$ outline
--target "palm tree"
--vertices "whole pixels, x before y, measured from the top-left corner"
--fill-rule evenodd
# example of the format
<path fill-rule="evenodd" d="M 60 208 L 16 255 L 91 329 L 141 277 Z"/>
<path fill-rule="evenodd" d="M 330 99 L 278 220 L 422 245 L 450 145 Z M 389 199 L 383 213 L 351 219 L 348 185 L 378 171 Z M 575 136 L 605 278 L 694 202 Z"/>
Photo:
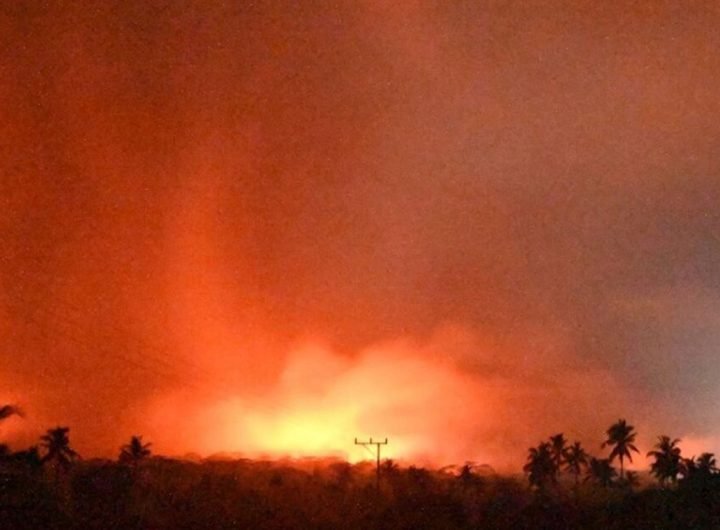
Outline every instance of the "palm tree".
<path fill-rule="evenodd" d="M 392 459 L 385 459 L 381 467 L 383 472 L 389 475 L 398 473 L 399 468 L 398 464 Z"/>
<path fill-rule="evenodd" d="M 142 461 L 151 455 L 151 451 L 150 449 L 151 443 L 143 443 L 142 436 L 136 436 L 132 436 L 129 443 L 121 447 L 121 451 L 119 457 L 119 462 L 129 464 L 133 466 L 137 466 Z"/>
<path fill-rule="evenodd" d="M 481 486 L 483 482 L 483 478 L 475 471 L 478 469 L 482 469 L 486 466 L 479 466 L 474 462 L 470 461 L 466 461 L 464 465 L 460 467 L 456 479 L 463 493 L 474 490 Z"/>
<path fill-rule="evenodd" d="M 634 442 L 637 434 L 634 430 L 633 426 L 627 424 L 625 419 L 620 419 L 618 422 L 610 426 L 606 432 L 607 440 L 603 443 L 601 447 L 611 446 L 613 447 L 609 456 L 610 463 L 617 457 L 619 457 L 620 463 L 620 478 L 624 479 L 624 459 L 626 456 L 631 463 L 632 461 L 631 451 L 639 453 L 639 450 L 635 447 Z"/>
<path fill-rule="evenodd" d="M 576 441 L 575 443 L 567 448 L 565 452 L 565 468 L 574 475 L 576 490 L 579 484 L 579 477 L 584 467 L 587 467 L 588 461 L 587 462 L 588 455 L 582 447 L 580 442 Z"/>
<path fill-rule="evenodd" d="M 683 471 L 683 462 L 681 456 L 681 451 L 677 444 L 681 441 L 678 439 L 670 439 L 670 437 L 664 435 L 657 438 L 658 442 L 655 446 L 655 450 L 646 453 L 648 457 L 652 456 L 655 460 L 650 466 L 652 474 L 656 476 L 662 487 L 666 487 L 668 481 L 675 483 L 678 475 Z"/>
<path fill-rule="evenodd" d="M 466 462 L 461 468 L 458 476 L 458 480 L 462 486 L 464 491 L 475 479 L 475 475 L 472 471 L 473 464 L 470 462 Z"/>
<path fill-rule="evenodd" d="M 682 460 L 682 473 L 684 477 L 684 482 L 690 485 L 703 488 L 709 486 L 717 474 L 718 470 L 715 457 L 713 453 L 703 453 L 698 457 L 687 458 Z"/>
<path fill-rule="evenodd" d="M 588 475 L 585 480 L 593 480 L 598 484 L 606 488 L 611 486 L 617 474 L 616 470 L 612 467 L 610 459 L 599 459 L 592 457 L 589 462 Z"/>
<path fill-rule="evenodd" d="M 716 460 L 714 454 L 706 452 L 701 454 L 697 459 L 694 459 L 696 468 L 699 473 L 705 475 L 711 475 L 717 473 L 718 469 L 716 464 Z"/>
<path fill-rule="evenodd" d="M 530 448 L 528 453 L 527 462 L 523 468 L 524 472 L 528 474 L 528 479 L 531 487 L 534 486 L 543 491 L 549 481 L 555 481 L 555 477 L 557 470 L 553 457 L 551 445 L 547 442 L 542 442 L 536 447 Z"/>
<path fill-rule="evenodd" d="M 42 459 L 42 463 L 49 462 L 53 463 L 58 467 L 67 470 L 73 461 L 80 457 L 78 453 L 69 446 L 69 427 L 57 427 L 49 430 L 41 438 L 42 446 L 45 450 L 45 454 Z"/>
<path fill-rule="evenodd" d="M 561 469 L 566 460 L 565 455 L 567 448 L 567 441 L 564 437 L 564 433 L 559 433 L 555 435 L 550 437 L 551 450 L 553 461 L 557 470 Z"/>

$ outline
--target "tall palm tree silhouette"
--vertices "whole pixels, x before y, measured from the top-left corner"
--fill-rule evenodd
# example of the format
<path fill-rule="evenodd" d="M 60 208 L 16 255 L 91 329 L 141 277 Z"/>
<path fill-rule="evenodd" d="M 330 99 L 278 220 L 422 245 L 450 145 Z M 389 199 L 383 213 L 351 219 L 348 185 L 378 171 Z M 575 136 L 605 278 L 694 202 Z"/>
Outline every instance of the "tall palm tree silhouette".
<path fill-rule="evenodd" d="M 57 483 L 59 476 L 59 470 L 66 471 L 70 466 L 72 462 L 79 458 L 78 453 L 70 447 L 69 440 L 69 428 L 59 426 L 53 429 L 49 429 L 41 438 L 41 444 L 46 453 L 42 459 L 42 463 L 50 463 L 54 465 L 55 469 L 55 478 Z"/>
<path fill-rule="evenodd" d="M 606 432 L 607 440 L 603 443 L 601 447 L 612 446 L 609 458 L 610 463 L 617 457 L 619 457 L 620 463 L 620 478 L 624 479 L 624 459 L 627 458 L 632 463 L 631 451 L 639 453 L 639 450 L 635 447 L 634 442 L 637 434 L 634 430 L 633 426 L 627 424 L 626 420 L 622 419 L 610 426 Z"/>
<path fill-rule="evenodd" d="M 151 451 L 150 449 L 151 443 L 143 443 L 142 436 L 136 436 L 132 436 L 129 443 L 121 447 L 121 451 L 119 456 L 119 460 L 121 463 L 125 463 L 136 466 L 142 461 L 151 455 Z"/>
<path fill-rule="evenodd" d="M 648 452 L 647 456 L 654 458 L 654 462 L 651 463 L 650 468 L 651 473 L 655 476 L 663 487 L 667 486 L 668 481 L 675 483 L 678 476 L 683 470 L 683 462 L 681 456 L 681 451 L 677 444 L 681 441 L 678 439 L 672 439 L 667 436 L 663 435 L 658 437 L 658 441 L 655 446 L 655 450 Z"/>
<path fill-rule="evenodd" d="M 567 448 L 567 441 L 565 438 L 563 433 L 559 433 L 550 437 L 551 450 L 553 461 L 557 470 L 561 469 L 565 462 L 565 455 Z"/>
<path fill-rule="evenodd" d="M 528 478 L 530 485 L 538 488 L 538 490 L 544 490 L 549 480 L 554 482 L 557 470 L 553 457 L 551 444 L 547 442 L 542 442 L 536 447 L 530 448 L 528 452 L 527 462 L 523 468 L 524 472 L 528 474 Z"/>
<path fill-rule="evenodd" d="M 579 477 L 583 470 L 588 464 L 588 455 L 582 447 L 580 442 L 576 441 L 574 444 L 568 447 L 565 452 L 565 468 L 574 475 L 575 481 L 575 486 L 577 490 L 579 483 Z"/>

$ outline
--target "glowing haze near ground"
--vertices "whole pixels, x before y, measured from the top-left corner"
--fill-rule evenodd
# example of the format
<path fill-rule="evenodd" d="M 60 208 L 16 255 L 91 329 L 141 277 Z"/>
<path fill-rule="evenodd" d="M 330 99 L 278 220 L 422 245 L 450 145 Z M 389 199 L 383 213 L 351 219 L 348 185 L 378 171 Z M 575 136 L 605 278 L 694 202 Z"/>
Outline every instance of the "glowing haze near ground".
<path fill-rule="evenodd" d="M 28 414 L 1 424 L 0 438 L 26 444 L 47 426 L 68 424 L 73 442 L 84 455 L 112 455 L 129 434 L 142 433 L 164 454 L 238 452 L 251 456 L 342 454 L 363 459 L 353 437 L 390 437 L 387 456 L 440 464 L 473 460 L 516 470 L 528 446 L 559 430 L 596 448 L 608 423 L 625 416 L 639 429 L 644 450 L 659 433 L 682 437 L 693 451 L 720 450 L 718 373 L 720 334 L 720 131 L 718 7 L 710 2 L 599 3 L 550 1 L 521 5 L 498 2 L 359 2 L 312 8 L 306 2 L 3 2 L 0 11 L 0 401 L 20 402 Z"/>

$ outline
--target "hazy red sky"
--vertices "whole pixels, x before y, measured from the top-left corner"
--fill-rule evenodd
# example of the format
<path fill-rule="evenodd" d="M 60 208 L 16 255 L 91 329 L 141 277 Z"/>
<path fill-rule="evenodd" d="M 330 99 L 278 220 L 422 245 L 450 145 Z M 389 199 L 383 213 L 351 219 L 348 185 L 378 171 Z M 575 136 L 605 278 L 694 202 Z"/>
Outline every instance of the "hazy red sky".
<path fill-rule="evenodd" d="M 323 410 L 323 423 L 359 399 L 358 420 L 337 428 L 403 433 L 429 454 L 448 432 L 456 441 L 451 458 L 497 456 L 505 440 L 522 459 L 520 448 L 558 429 L 578 436 L 597 432 L 621 414 L 652 433 L 703 439 L 720 450 L 720 356 L 720 32 L 720 8 L 713 2 L 355 2 L 2 2 L 0 14 L 0 399 L 18 400 L 30 410 L 26 424 L 68 423 L 81 450 L 101 453 L 141 428 L 168 450 L 214 450 L 233 437 L 247 441 L 251 427 L 227 435 L 228 418 L 261 414 L 261 431 L 276 419 L 273 410 Z M 387 393 L 386 405 L 344 394 Z M 213 443 L 193 441 L 200 428 Z M 321 349 L 304 363 L 306 347 Z M 427 411 L 440 400 L 440 417 Z"/>

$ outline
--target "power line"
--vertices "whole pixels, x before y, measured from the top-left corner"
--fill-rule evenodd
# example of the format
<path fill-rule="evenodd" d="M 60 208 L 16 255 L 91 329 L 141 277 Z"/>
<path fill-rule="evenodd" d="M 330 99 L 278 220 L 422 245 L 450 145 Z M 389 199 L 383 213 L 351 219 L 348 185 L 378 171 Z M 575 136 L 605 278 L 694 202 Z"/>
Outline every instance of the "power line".
<path fill-rule="evenodd" d="M 374 456 L 376 456 L 376 490 L 379 495 L 380 488 L 380 469 L 381 447 L 383 445 L 388 445 L 388 439 L 386 438 L 382 441 L 374 441 L 371 436 L 368 441 L 358 441 L 357 437 L 354 441 L 355 445 L 362 446 L 370 451 L 369 446 L 375 446 L 375 451 Z"/>

